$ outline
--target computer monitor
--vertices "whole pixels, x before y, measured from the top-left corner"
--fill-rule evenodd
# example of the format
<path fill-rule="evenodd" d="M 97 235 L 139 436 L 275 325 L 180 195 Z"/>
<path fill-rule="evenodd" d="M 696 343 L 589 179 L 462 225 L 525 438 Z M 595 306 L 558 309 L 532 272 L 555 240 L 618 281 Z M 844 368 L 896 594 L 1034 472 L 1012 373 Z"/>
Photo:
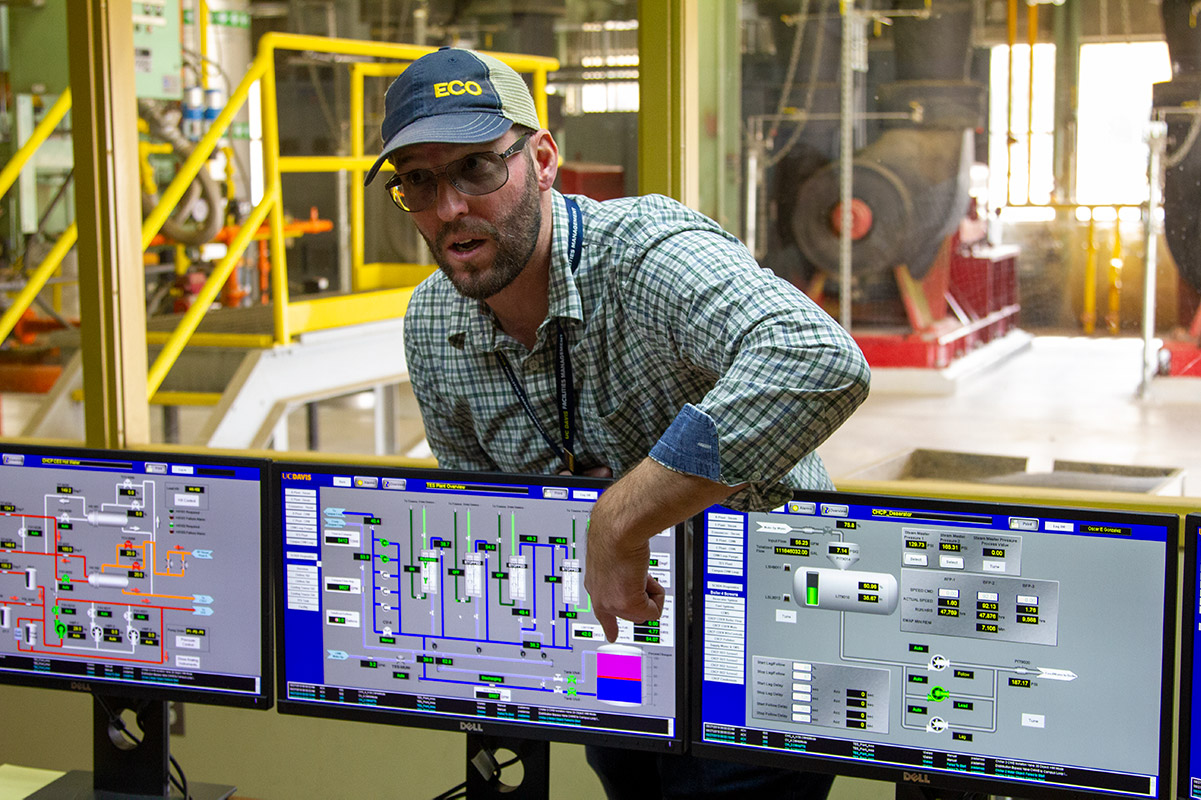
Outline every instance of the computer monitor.
<path fill-rule="evenodd" d="M 165 728 L 158 740 L 167 700 L 267 709 L 272 703 L 270 584 L 265 556 L 268 472 L 266 460 L 206 455 L 31 446 L 0 443 L 0 683 L 91 692 L 96 699 L 95 787 L 124 794 L 154 796 L 167 782 Z M 104 732 L 122 709 L 138 710 L 148 742 L 132 751 L 113 747 Z M 89 786 L 94 777 L 84 774 L 75 777 Z"/>
<path fill-rule="evenodd" d="M 697 754 L 888 780 L 895 784 L 977 791 L 1031 798 L 1075 796 L 1170 797 L 1170 736 L 1178 516 L 1174 515 L 798 491 L 790 502 L 770 513 L 742 513 L 718 506 L 705 511 L 696 551 L 693 746 Z"/>
<path fill-rule="evenodd" d="M 1184 534 L 1185 567 L 1182 596 L 1181 626 L 1182 636 L 1181 647 L 1179 753 L 1177 770 L 1179 777 L 1179 798 L 1201 798 L 1201 732 L 1197 728 L 1201 723 L 1201 620 L 1201 558 L 1198 553 L 1201 542 L 1201 512 L 1185 516 Z"/>
<path fill-rule="evenodd" d="M 608 482 L 580 477 L 456 473 L 447 471 L 277 462 L 274 467 L 282 517 L 277 568 L 278 708 L 280 712 L 449 729 L 490 736 L 591 743 L 668 752 L 680 750 L 687 736 L 681 721 L 684 673 L 682 528 L 669 529 L 651 538 L 651 571 L 667 590 L 662 618 L 641 625 L 621 621 L 618 641 L 607 643 L 582 582 L 591 509 Z"/>

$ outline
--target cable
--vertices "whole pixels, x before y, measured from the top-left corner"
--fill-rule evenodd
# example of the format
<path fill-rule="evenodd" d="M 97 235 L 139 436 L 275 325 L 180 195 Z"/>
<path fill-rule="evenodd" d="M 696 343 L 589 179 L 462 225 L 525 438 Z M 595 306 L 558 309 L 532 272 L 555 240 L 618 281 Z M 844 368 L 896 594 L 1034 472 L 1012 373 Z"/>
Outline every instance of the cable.
<path fill-rule="evenodd" d="M 461 797 L 465 796 L 466 790 L 466 783 L 465 781 L 432 798 L 432 800 L 456 800 Z"/>
<path fill-rule="evenodd" d="M 464 781 L 436 796 L 431 800 L 460 800 L 467 797 L 467 782 Z M 520 757 L 517 756 L 507 761 L 497 764 L 493 770 L 491 775 L 487 776 L 488 783 L 494 785 L 499 782 L 500 777 L 504 769 L 520 761 Z"/>
<path fill-rule="evenodd" d="M 129 731 L 120 715 L 114 713 L 101 695 L 92 693 L 94 700 L 101 706 L 108 717 L 110 731 L 116 731 L 125 737 L 132 745 L 131 749 L 141 745 L 142 740 Z M 168 752 L 169 768 L 173 767 L 178 774 L 178 778 L 168 772 L 168 778 L 170 782 L 181 794 L 184 800 L 192 800 L 188 787 L 188 782 L 184 772 L 176 759 Z M 142 715 L 150 706 L 145 705 L 135 712 L 139 723 L 145 730 L 142 720 Z M 120 746 L 114 739 L 114 746 Z"/>
<path fill-rule="evenodd" d="M 169 763 L 175 770 L 178 774 L 178 781 L 174 775 L 168 775 L 170 781 L 181 793 L 184 800 L 192 800 L 188 788 L 188 782 L 186 776 L 179 764 L 173 756 L 168 754 Z"/>
<path fill-rule="evenodd" d="M 808 122 L 808 113 L 811 109 L 817 85 L 817 75 L 820 65 L 825 37 L 824 32 L 819 30 L 816 35 L 803 111 L 804 115 L 797 123 L 789 138 L 779 150 L 766 158 L 766 167 L 774 167 L 785 158 L 798 141 Z M 791 91 L 792 76 L 791 75 L 779 102 L 780 114 L 786 105 L 787 96 Z M 803 21 L 798 27 L 795 41 L 794 52 L 799 51 L 799 44 L 802 38 L 806 25 Z M 824 17 L 828 6 L 828 2 L 822 2 L 816 16 Z M 849 35 L 844 21 L 843 37 Z M 808 0 L 805 0 L 804 10 L 807 11 Z"/>

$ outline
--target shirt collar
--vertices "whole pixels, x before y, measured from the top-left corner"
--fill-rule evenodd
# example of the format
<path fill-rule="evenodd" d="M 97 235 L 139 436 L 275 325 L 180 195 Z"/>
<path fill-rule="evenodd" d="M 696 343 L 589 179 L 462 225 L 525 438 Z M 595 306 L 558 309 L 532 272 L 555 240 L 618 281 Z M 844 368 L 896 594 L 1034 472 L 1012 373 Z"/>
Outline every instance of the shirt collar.
<path fill-rule="evenodd" d="M 559 192 L 552 190 L 552 234 L 548 308 L 548 318 L 540 328 L 540 333 L 552 319 L 559 319 L 567 330 L 584 322 L 582 300 L 575 276 L 571 273 L 568 252 L 567 212 L 564 198 Z M 499 349 L 499 331 L 490 310 L 484 302 L 470 299 L 458 294 L 452 287 L 453 301 L 447 313 L 447 340 L 457 348 L 481 352 L 489 352 Z"/>

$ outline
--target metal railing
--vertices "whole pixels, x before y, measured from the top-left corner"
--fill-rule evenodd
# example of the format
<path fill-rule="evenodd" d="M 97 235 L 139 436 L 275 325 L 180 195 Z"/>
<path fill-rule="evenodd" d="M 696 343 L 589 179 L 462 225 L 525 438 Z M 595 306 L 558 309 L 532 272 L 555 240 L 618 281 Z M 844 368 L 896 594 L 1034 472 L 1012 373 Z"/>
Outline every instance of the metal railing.
<path fill-rule="evenodd" d="M 267 229 L 273 325 L 270 341 L 276 345 L 288 344 L 300 333 L 402 316 L 415 284 L 431 267 L 409 264 L 364 264 L 364 175 L 376 158 L 363 153 L 365 77 L 398 75 L 412 61 L 437 48 L 269 32 L 261 38 L 257 55 L 226 104 L 161 195 L 158 204 L 143 221 L 141 235 L 143 251 L 148 248 L 257 86 L 261 97 L 264 194 L 228 244 L 227 253 L 213 267 L 209 277 L 174 330 L 165 339 L 155 338 L 163 346 L 147 372 L 148 397 L 153 398 L 188 343 L 208 346 L 246 347 L 246 335 L 213 333 L 195 337 L 200 322 L 262 226 Z M 289 301 L 281 181 L 281 173 L 344 171 L 349 171 L 352 285 L 379 285 L 379 278 L 357 279 L 366 272 L 388 270 L 408 278 L 410 285 L 293 302 Z M 280 50 L 388 60 L 384 62 L 350 61 L 352 91 L 349 111 L 351 156 L 282 157 L 279 153 L 279 127 L 275 77 L 275 56 Z M 78 231 L 73 223 L 62 235 L 0 319 L 0 343 L 6 338 L 74 245 Z M 22 169 L 70 109 L 70 92 L 64 92 L 44 117 L 29 140 L 0 171 L 0 196 L 9 190 Z M 531 73 L 536 110 L 544 126 L 547 120 L 546 75 L 559 67 L 554 58 L 493 52 L 494 56 L 520 73 Z"/>

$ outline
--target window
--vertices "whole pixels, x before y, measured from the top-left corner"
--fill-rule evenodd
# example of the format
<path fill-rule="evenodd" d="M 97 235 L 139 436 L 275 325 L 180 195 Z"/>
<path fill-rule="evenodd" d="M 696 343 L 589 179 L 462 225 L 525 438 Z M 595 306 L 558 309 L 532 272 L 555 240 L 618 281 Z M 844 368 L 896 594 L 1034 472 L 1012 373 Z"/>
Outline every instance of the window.
<path fill-rule="evenodd" d="M 1088 44 L 1081 47 L 1078 122 L 1076 200 L 1082 204 L 1139 204 L 1148 198 L 1148 124 L 1150 119 L 1153 83 L 1170 80 L 1172 76 L 1167 46 L 1163 41 L 1132 43 Z"/>
<path fill-rule="evenodd" d="M 1013 82 L 1009 81 L 1009 46 L 996 46 L 992 49 L 990 73 L 989 204 L 992 209 L 1010 205 L 1045 204 L 1050 202 L 1053 188 L 1053 153 L 1055 46 L 1050 44 L 1035 44 L 1033 55 L 1033 79 L 1031 83 L 1031 54 L 1029 45 L 1014 45 L 1012 58 Z M 1014 139 L 1007 144 L 1010 133 Z"/>

